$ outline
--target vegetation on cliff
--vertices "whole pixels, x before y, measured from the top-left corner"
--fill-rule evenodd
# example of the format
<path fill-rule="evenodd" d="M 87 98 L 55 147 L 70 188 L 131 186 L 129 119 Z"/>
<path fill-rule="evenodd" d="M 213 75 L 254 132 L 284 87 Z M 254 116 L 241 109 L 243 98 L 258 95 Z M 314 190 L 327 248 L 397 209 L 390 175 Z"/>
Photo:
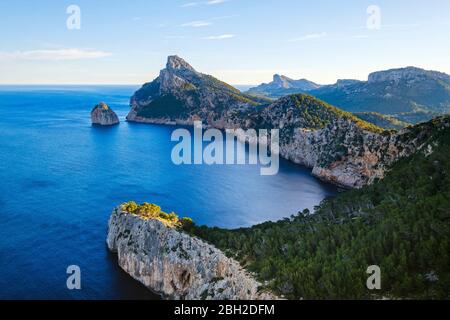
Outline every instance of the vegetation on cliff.
<path fill-rule="evenodd" d="M 440 298 L 449 299 L 450 293 L 450 117 L 435 120 L 420 127 L 428 126 L 434 130 L 434 134 L 428 141 L 425 148 L 413 155 L 398 162 L 384 179 L 364 188 L 343 193 L 332 199 L 326 200 L 312 214 L 307 210 L 279 222 L 268 222 L 249 228 L 230 230 L 196 226 L 190 229 L 190 233 L 208 241 L 238 260 L 249 270 L 255 272 L 261 281 L 267 281 L 268 288 L 291 299 L 303 298 L 320 299 L 345 298 Z M 378 265 L 381 269 L 381 290 L 370 291 L 366 288 L 367 268 L 371 265 Z"/>
<path fill-rule="evenodd" d="M 304 129 L 313 131 L 323 129 L 328 126 L 342 126 L 342 120 L 350 123 L 354 123 L 356 127 L 369 132 L 379 134 L 389 134 L 389 131 L 361 119 L 350 113 L 337 108 L 312 96 L 305 94 L 295 94 L 281 98 L 268 106 L 262 106 L 253 113 L 241 115 L 245 119 L 247 118 L 253 121 L 251 125 L 258 129 L 280 129 L 280 141 L 281 145 L 287 145 L 295 141 L 295 137 L 296 129 Z M 321 155 L 329 158 L 332 154 L 339 153 L 345 154 L 346 150 L 342 140 L 337 137 L 333 137 L 334 143 L 330 146 L 332 150 Z M 346 134 L 344 130 L 340 133 Z M 354 142 L 361 144 L 361 141 Z"/>
<path fill-rule="evenodd" d="M 297 127 L 314 130 L 321 129 L 327 125 L 341 118 L 355 122 L 359 127 L 365 130 L 377 133 L 381 133 L 385 130 L 371 123 L 367 122 L 349 112 L 344 111 L 318 99 L 312 96 L 305 94 L 294 94 L 280 99 L 267 109 L 274 109 L 280 107 L 282 108 L 278 111 L 285 114 L 288 107 L 294 107 L 292 116 L 300 120 L 302 124 L 296 124 Z"/>
<path fill-rule="evenodd" d="M 137 116 L 145 118 L 166 118 L 174 120 L 186 120 L 194 116 L 206 119 L 220 117 L 227 110 L 244 106 L 249 107 L 255 107 L 265 103 L 269 103 L 271 100 L 242 93 L 234 87 L 211 76 L 198 72 L 185 61 L 179 57 L 175 56 L 169 56 L 166 68 L 161 71 L 160 76 L 153 81 L 145 84 L 133 95 L 132 100 Z"/>
<path fill-rule="evenodd" d="M 128 202 L 124 203 L 120 206 L 123 211 L 130 214 L 134 214 L 145 220 L 153 219 L 158 220 L 164 223 L 167 227 L 182 228 L 188 231 L 193 224 L 192 219 L 187 217 L 180 218 L 177 214 L 173 212 L 169 213 L 162 211 L 161 207 L 155 204 L 145 202 L 139 205 L 133 201 Z"/>

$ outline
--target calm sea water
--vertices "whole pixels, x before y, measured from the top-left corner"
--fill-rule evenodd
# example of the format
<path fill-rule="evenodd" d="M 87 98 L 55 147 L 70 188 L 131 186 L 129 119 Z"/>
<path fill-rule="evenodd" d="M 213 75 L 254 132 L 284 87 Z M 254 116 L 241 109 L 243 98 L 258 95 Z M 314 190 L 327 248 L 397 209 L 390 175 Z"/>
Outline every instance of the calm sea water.
<path fill-rule="evenodd" d="M 110 128 L 92 127 L 90 123 L 90 109 L 100 101 L 105 101 L 124 119 L 129 109 L 128 102 L 136 87 L 127 86 L 103 87 L 0 87 L 0 299 L 117 299 L 156 298 L 117 267 L 116 257 L 108 252 L 105 243 L 108 218 L 114 206 L 128 200 L 147 201 L 160 204 L 165 210 L 177 212 L 180 216 L 190 216 L 199 224 L 231 228 L 247 226 L 268 220 L 277 220 L 318 204 L 322 199 L 335 193 L 336 189 L 311 177 L 307 169 L 282 161 L 279 174 L 275 176 L 261 176 L 257 166 L 176 166 L 170 161 L 171 150 L 174 144 L 169 138 L 174 127 L 126 123 Z M 73 264 L 81 266 L 82 290 L 70 292 L 66 287 L 66 267 Z"/>

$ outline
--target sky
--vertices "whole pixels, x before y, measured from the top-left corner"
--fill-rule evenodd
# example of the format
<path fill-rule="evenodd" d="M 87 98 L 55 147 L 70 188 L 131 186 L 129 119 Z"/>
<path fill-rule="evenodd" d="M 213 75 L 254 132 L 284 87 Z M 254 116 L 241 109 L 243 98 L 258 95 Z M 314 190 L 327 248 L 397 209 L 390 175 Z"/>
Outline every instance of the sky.
<path fill-rule="evenodd" d="M 450 73 L 450 0 L 348 0 L 344 1 L 326 0 L 132 0 L 57 0 L 26 0 L 4 1 L 0 3 L 0 84 L 140 84 L 153 80 L 165 65 L 168 55 L 178 54 L 198 70 L 235 85 L 252 85 L 271 81 L 273 73 L 283 74 L 295 79 L 306 78 L 321 84 L 333 83 L 338 79 L 356 79 L 365 80 L 370 72 L 408 66 L 413 66 Z"/>

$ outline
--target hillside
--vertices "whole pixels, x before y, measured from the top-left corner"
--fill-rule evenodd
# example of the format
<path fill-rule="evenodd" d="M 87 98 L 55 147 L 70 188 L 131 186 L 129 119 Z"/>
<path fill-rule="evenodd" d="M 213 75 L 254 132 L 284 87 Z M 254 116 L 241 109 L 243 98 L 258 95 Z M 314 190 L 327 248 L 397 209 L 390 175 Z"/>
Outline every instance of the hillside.
<path fill-rule="evenodd" d="M 249 228 L 235 230 L 201 227 L 190 229 L 191 233 L 206 240 L 235 258 L 249 270 L 255 272 L 261 281 L 266 281 L 270 289 L 291 299 L 305 298 L 310 299 L 424 298 L 443 299 L 450 298 L 450 197 L 450 117 L 445 117 L 414 127 L 409 135 L 427 135 L 425 147 L 395 164 L 384 179 L 358 190 L 351 190 L 323 202 L 312 215 L 306 210 L 279 222 L 269 222 Z M 366 287 L 367 267 L 374 264 L 380 266 L 382 275 L 381 290 L 369 291 Z"/>
<path fill-rule="evenodd" d="M 352 121 L 359 127 L 366 130 L 377 133 L 382 133 L 383 129 L 363 120 L 356 116 L 350 113 L 337 108 L 312 96 L 304 94 L 296 94 L 283 97 L 264 108 L 261 108 L 260 116 L 263 121 L 257 127 L 272 128 L 286 128 L 286 123 L 292 127 L 305 129 L 316 130 L 321 129 L 328 125 L 341 119 L 346 119 Z M 285 121 L 281 120 L 287 116 L 290 118 Z"/>

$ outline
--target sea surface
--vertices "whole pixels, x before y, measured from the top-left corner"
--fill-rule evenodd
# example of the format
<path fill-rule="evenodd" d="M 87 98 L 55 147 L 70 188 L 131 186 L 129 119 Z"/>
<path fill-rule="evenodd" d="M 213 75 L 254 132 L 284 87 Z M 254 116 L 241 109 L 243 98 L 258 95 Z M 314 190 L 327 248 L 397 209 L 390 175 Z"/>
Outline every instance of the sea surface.
<path fill-rule="evenodd" d="M 105 243 L 108 219 L 114 206 L 129 200 L 158 203 L 166 211 L 174 211 L 181 216 L 190 216 L 199 224 L 229 228 L 243 227 L 269 220 L 278 220 L 319 204 L 326 197 L 334 195 L 337 191 L 334 187 L 323 183 L 312 177 L 309 170 L 282 160 L 279 173 L 274 176 L 261 176 L 258 166 L 243 165 L 219 166 L 195 165 L 175 166 L 171 160 L 171 150 L 176 143 L 169 140 L 175 127 L 129 123 L 123 121 L 129 109 L 129 98 L 138 87 L 130 86 L 1 86 L 0 91 L 0 299 L 151 299 L 158 298 L 133 280 L 117 266 L 116 257 L 108 252 Z M 119 116 L 121 124 L 110 128 L 94 127 L 90 125 L 90 111 L 99 101 L 106 101 Z M 81 290 L 68 290 L 66 286 L 68 265 L 78 265 L 81 269 Z"/>

